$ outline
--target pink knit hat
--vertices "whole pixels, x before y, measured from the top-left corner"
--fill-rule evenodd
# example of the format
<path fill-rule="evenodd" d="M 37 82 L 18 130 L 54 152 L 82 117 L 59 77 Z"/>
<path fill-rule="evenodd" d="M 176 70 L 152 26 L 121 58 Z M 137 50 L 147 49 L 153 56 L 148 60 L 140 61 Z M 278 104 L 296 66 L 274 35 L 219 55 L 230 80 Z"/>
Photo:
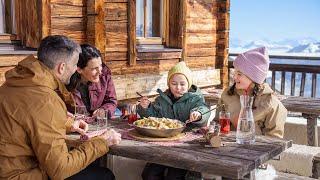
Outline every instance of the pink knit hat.
<path fill-rule="evenodd" d="M 259 84 L 262 84 L 266 78 L 268 70 L 269 70 L 269 57 L 267 51 L 265 47 L 261 47 L 259 48 L 253 49 L 238 55 L 236 59 L 234 60 L 233 65 L 235 69 L 237 69 L 253 81 Z"/>

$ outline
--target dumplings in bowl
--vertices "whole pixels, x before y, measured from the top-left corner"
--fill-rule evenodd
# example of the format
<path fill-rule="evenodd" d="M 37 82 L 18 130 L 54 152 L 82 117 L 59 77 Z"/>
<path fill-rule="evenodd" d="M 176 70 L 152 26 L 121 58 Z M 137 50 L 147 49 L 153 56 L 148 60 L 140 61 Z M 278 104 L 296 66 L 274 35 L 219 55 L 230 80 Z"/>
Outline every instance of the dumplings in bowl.
<path fill-rule="evenodd" d="M 141 134 L 146 136 L 155 137 L 171 137 L 177 135 L 183 131 L 185 127 L 184 123 L 178 120 L 168 119 L 170 118 L 165 118 L 147 117 L 149 118 L 145 118 L 135 121 L 133 124 L 136 130 Z"/>

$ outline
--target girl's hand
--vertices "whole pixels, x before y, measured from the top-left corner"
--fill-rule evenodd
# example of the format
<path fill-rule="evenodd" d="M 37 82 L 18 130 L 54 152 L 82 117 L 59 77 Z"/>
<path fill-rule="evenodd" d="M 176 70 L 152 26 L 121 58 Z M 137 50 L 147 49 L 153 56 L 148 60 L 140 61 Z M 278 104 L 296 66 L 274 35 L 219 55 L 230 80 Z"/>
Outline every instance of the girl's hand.
<path fill-rule="evenodd" d="M 189 120 L 188 122 L 192 122 L 197 121 L 201 119 L 201 113 L 197 111 L 194 111 L 190 113 Z"/>
<path fill-rule="evenodd" d="M 149 107 L 150 103 L 150 100 L 146 97 L 145 96 L 140 99 L 140 103 L 139 103 L 141 107 L 145 108 L 145 109 Z"/>

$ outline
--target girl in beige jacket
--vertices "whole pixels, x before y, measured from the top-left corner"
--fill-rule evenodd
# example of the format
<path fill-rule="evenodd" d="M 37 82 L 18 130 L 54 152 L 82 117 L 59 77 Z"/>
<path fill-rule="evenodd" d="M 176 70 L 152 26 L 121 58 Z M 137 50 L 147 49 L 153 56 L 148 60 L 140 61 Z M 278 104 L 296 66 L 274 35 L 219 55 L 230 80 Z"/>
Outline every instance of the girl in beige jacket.
<path fill-rule="evenodd" d="M 264 82 L 266 78 L 269 67 L 269 58 L 264 47 L 260 48 L 257 48 L 238 55 L 233 64 L 235 69 L 234 76 L 234 84 L 230 87 L 224 90 L 218 105 L 224 104 L 226 109 L 231 115 L 231 129 L 236 129 L 239 115 L 241 107 L 240 102 L 240 95 L 245 94 L 255 97 L 254 99 L 252 107 L 255 124 L 255 131 L 257 135 L 264 135 L 283 138 L 284 132 L 284 126 L 287 115 L 287 111 L 268 84 Z M 218 117 L 219 109 L 217 112 L 216 118 Z"/>

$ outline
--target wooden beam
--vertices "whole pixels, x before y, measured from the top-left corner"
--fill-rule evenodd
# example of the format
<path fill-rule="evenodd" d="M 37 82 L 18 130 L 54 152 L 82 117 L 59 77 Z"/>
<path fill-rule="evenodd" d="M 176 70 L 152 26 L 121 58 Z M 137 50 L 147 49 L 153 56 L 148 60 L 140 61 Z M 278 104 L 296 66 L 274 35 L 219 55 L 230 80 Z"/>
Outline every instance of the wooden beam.
<path fill-rule="evenodd" d="M 182 13 L 183 11 L 183 6 L 182 8 L 183 2 L 182 0 L 170 0 L 169 3 L 169 41 L 168 45 L 169 47 L 178 48 L 183 48 L 183 17 L 182 19 L 183 15 Z"/>
<path fill-rule="evenodd" d="M 136 45 L 136 0 L 129 0 L 128 7 L 129 5 L 128 18 L 128 30 L 129 34 L 128 41 L 128 45 L 129 53 L 128 51 L 129 61 L 129 65 L 135 65 L 136 63 L 137 56 Z"/>
<path fill-rule="evenodd" d="M 41 14 L 40 16 L 42 25 L 41 28 L 41 35 L 40 40 L 45 37 L 49 35 L 51 35 L 51 13 L 50 0 L 42 0 Z"/>
<path fill-rule="evenodd" d="M 187 27 L 186 29 L 187 24 L 186 20 L 187 12 L 187 2 L 183 0 L 181 0 L 182 6 L 183 7 L 181 12 L 182 14 L 182 22 L 183 26 L 182 43 L 182 50 L 183 48 L 182 55 L 182 60 L 184 60 L 185 62 L 187 55 L 188 51 L 186 50 L 188 50 L 187 45 Z"/>
<path fill-rule="evenodd" d="M 101 51 L 102 57 L 105 57 L 106 41 L 106 37 L 105 16 L 105 5 L 104 0 L 87 0 L 87 42 L 94 46 Z"/>
<path fill-rule="evenodd" d="M 11 6 L 12 8 L 11 0 L 5 0 L 5 33 L 11 34 L 12 32 L 12 15 Z"/>

